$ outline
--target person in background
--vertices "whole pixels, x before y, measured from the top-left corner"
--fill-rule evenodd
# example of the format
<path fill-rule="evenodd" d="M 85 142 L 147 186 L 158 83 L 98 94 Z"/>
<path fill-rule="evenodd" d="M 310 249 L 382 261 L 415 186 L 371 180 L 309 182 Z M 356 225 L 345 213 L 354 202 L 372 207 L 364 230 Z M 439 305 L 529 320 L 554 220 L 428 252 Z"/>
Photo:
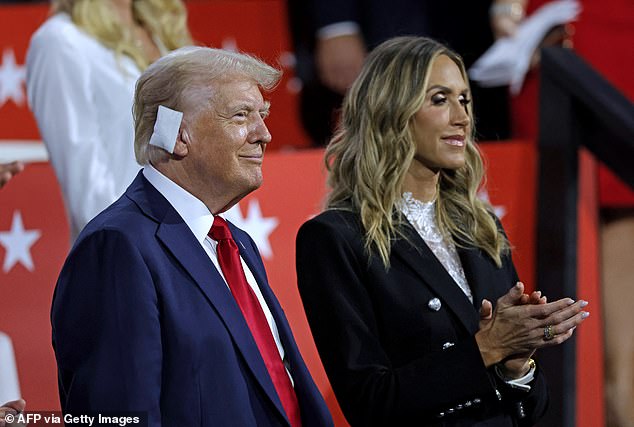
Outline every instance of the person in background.
<path fill-rule="evenodd" d="M 295 72 L 302 81 L 302 90 L 300 96 L 300 113 L 303 125 L 315 145 L 325 145 L 332 133 L 343 96 L 359 73 L 366 55 L 380 43 L 392 37 L 406 35 L 426 36 L 441 40 L 461 54 L 468 67 L 495 41 L 490 22 L 498 27 L 504 27 L 507 22 L 507 9 L 501 5 L 508 0 L 466 2 L 454 0 L 439 1 L 423 0 L 370 0 L 363 2 L 352 0 L 288 0 L 289 22 L 297 60 Z M 475 109 L 480 137 L 485 140 L 503 139 L 509 137 L 509 123 L 508 98 L 505 88 L 483 88 L 475 85 L 471 87 L 478 99 Z"/>
<path fill-rule="evenodd" d="M 490 205 L 475 196 L 484 176 L 483 165 L 475 140 L 470 90 L 462 60 L 456 53 L 434 40 L 415 36 L 390 39 L 372 51 L 344 100 L 341 125 L 325 151 L 330 190 L 325 211 L 301 226 L 297 238 L 297 273 L 299 290 L 319 354 L 343 413 L 352 426 L 434 425 L 453 426 L 530 426 L 546 412 L 548 400 L 545 377 L 532 356 L 538 348 L 562 344 L 587 317 L 586 302 L 566 298 L 550 303 L 537 291 L 526 295 L 511 259 L 510 245 Z"/>
<path fill-rule="evenodd" d="M 600 213 L 601 265 L 601 294 L 603 302 L 603 332 L 604 336 L 606 427 L 634 427 L 634 329 L 623 330 L 622 325 L 630 322 L 630 311 L 634 301 L 634 289 L 632 282 L 634 271 L 634 192 L 621 182 L 604 165 L 599 165 L 598 177 Z M 531 64 L 533 69 L 532 84 L 513 99 L 514 114 L 513 133 L 516 138 L 537 140 L 537 114 L 530 111 L 536 111 L 537 89 L 538 51 Z M 497 37 L 512 35 L 527 14 L 552 0 L 505 0 L 504 5 L 492 10 L 492 26 Z M 601 25 L 592 24 L 583 27 L 580 22 L 578 31 L 588 31 L 590 27 L 595 34 L 594 38 L 605 37 L 604 28 L 631 28 L 632 14 L 617 15 L 623 12 L 618 1 L 613 4 L 599 6 Z M 580 49 L 579 53 L 612 82 L 620 82 L 617 86 L 623 88 L 631 87 L 624 84 L 619 72 L 615 72 L 616 67 L 607 65 L 594 54 L 588 58 L 589 52 Z M 567 28 L 557 27 L 544 40 L 543 45 L 559 45 L 565 40 L 564 46 L 569 44 L 568 39 L 575 39 L 566 32 Z M 582 18 L 591 23 L 596 15 L 586 15 L 592 10 L 586 2 L 581 2 L 586 9 Z M 614 30 L 618 35 L 617 40 L 626 40 L 618 30 Z M 632 90 L 624 92 L 632 98 Z M 623 64 L 619 63 L 617 68 L 624 69 Z"/>
<path fill-rule="evenodd" d="M 260 254 L 249 235 L 226 221 L 221 215 L 261 185 L 264 153 L 271 136 L 264 122 L 269 112 L 269 102 L 262 97 L 278 83 L 281 72 L 248 55 L 216 49 L 191 47 L 176 50 L 151 65 L 138 80 L 134 105 L 136 158 L 144 167 L 120 199 L 96 216 L 81 232 L 62 269 L 55 290 L 51 312 L 53 343 L 58 369 L 60 397 L 64 413 L 138 412 L 148 419 L 148 426 L 331 427 L 332 418 L 304 363 L 280 304 L 269 286 Z"/>
<path fill-rule="evenodd" d="M 0 164 L 0 189 L 14 176 L 20 172 L 24 169 L 24 165 L 18 161 L 13 161 L 15 162 Z"/>
<path fill-rule="evenodd" d="M 29 102 L 61 188 L 69 220 L 73 240 L 90 219 L 120 196 L 139 170 L 134 158 L 133 143 L 132 101 L 135 82 L 143 69 L 167 52 L 192 42 L 187 28 L 185 7 L 181 0 L 53 0 L 52 7 L 53 15 L 33 34 L 27 54 L 27 90 Z"/>

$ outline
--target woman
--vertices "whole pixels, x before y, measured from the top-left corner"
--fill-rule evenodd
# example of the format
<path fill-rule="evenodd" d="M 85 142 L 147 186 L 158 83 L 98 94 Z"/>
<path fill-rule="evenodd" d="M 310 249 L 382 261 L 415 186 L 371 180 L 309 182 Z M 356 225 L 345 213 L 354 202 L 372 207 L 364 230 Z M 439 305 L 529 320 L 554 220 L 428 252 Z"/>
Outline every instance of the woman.
<path fill-rule="evenodd" d="M 588 303 L 567 298 L 549 304 L 538 292 L 526 296 L 514 270 L 506 238 L 489 205 L 475 197 L 483 176 L 482 162 L 473 138 L 474 133 L 469 88 L 460 56 L 428 38 L 407 37 L 388 40 L 371 53 L 344 101 L 341 127 L 325 151 L 330 191 L 326 211 L 302 225 L 297 238 L 297 268 L 299 289 L 319 353 L 341 408 L 352 426 L 465 425 L 509 426 L 533 424 L 545 411 L 547 399 L 544 377 L 531 357 L 536 348 L 563 343 L 588 314 L 581 309 Z M 498 301 L 494 311 L 490 301 Z"/>
<path fill-rule="evenodd" d="M 30 104 L 61 187 L 74 239 L 88 221 L 122 194 L 139 169 L 134 159 L 132 104 L 135 83 L 142 70 L 166 52 L 191 43 L 191 39 L 186 24 L 186 11 L 181 0 L 53 0 L 54 14 L 39 28 L 32 38 L 27 56 L 27 88 Z"/>

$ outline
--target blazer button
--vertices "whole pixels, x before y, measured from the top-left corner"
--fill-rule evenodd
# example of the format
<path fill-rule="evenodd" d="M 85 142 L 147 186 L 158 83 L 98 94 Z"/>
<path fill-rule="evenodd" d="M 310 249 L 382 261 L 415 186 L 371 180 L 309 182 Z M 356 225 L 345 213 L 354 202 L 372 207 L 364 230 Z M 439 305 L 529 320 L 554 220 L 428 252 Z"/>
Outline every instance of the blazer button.
<path fill-rule="evenodd" d="M 526 417 L 526 415 L 523 403 L 522 402 L 518 402 L 517 405 L 517 414 L 519 419 L 522 419 Z"/>
<path fill-rule="evenodd" d="M 428 308 L 434 311 L 439 311 L 442 305 L 440 300 L 437 298 L 433 298 L 428 301 Z"/>
<path fill-rule="evenodd" d="M 455 345 L 453 342 L 447 342 L 443 344 L 442 349 L 445 350 Z"/>
<path fill-rule="evenodd" d="M 438 418 L 442 418 L 446 415 L 445 414 L 444 412 L 440 412 L 437 416 Z"/>

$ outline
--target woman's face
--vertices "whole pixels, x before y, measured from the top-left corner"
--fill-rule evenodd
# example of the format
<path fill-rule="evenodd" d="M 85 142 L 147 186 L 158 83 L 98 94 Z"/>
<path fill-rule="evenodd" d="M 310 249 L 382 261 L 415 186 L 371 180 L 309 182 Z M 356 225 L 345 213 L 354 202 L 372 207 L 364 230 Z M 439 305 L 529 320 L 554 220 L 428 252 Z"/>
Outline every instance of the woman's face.
<path fill-rule="evenodd" d="M 428 175 L 430 171 L 434 175 L 441 169 L 457 169 L 464 165 L 465 159 L 465 148 L 471 132 L 470 118 L 467 109 L 467 105 L 471 100 L 468 88 L 456 63 L 445 55 L 439 55 L 432 64 L 430 71 L 429 81 L 423 104 L 413 117 L 411 125 L 416 150 L 409 172 L 417 176 L 421 174 Z"/>

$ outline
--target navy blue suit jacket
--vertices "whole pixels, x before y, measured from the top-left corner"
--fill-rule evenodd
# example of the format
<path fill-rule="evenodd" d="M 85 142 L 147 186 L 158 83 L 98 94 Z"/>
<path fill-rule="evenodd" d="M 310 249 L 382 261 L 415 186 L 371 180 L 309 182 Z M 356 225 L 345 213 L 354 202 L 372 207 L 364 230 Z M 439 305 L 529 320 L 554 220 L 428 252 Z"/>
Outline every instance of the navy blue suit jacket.
<path fill-rule="evenodd" d="M 99 215 L 83 230 L 66 261 L 57 283 L 52 306 L 53 343 L 58 367 L 60 398 L 63 412 L 75 415 L 79 413 L 138 412 L 147 417 L 149 426 L 290 426 L 248 326 L 228 288 L 189 228 L 171 205 L 140 173 L 122 197 Z M 269 286 L 259 252 L 251 238 L 243 231 L 230 224 L 231 231 L 239 247 L 241 255 L 253 273 L 276 321 L 299 402 L 304 426 L 331 426 L 332 422 L 329 412 L 301 357 L 282 309 Z"/>

